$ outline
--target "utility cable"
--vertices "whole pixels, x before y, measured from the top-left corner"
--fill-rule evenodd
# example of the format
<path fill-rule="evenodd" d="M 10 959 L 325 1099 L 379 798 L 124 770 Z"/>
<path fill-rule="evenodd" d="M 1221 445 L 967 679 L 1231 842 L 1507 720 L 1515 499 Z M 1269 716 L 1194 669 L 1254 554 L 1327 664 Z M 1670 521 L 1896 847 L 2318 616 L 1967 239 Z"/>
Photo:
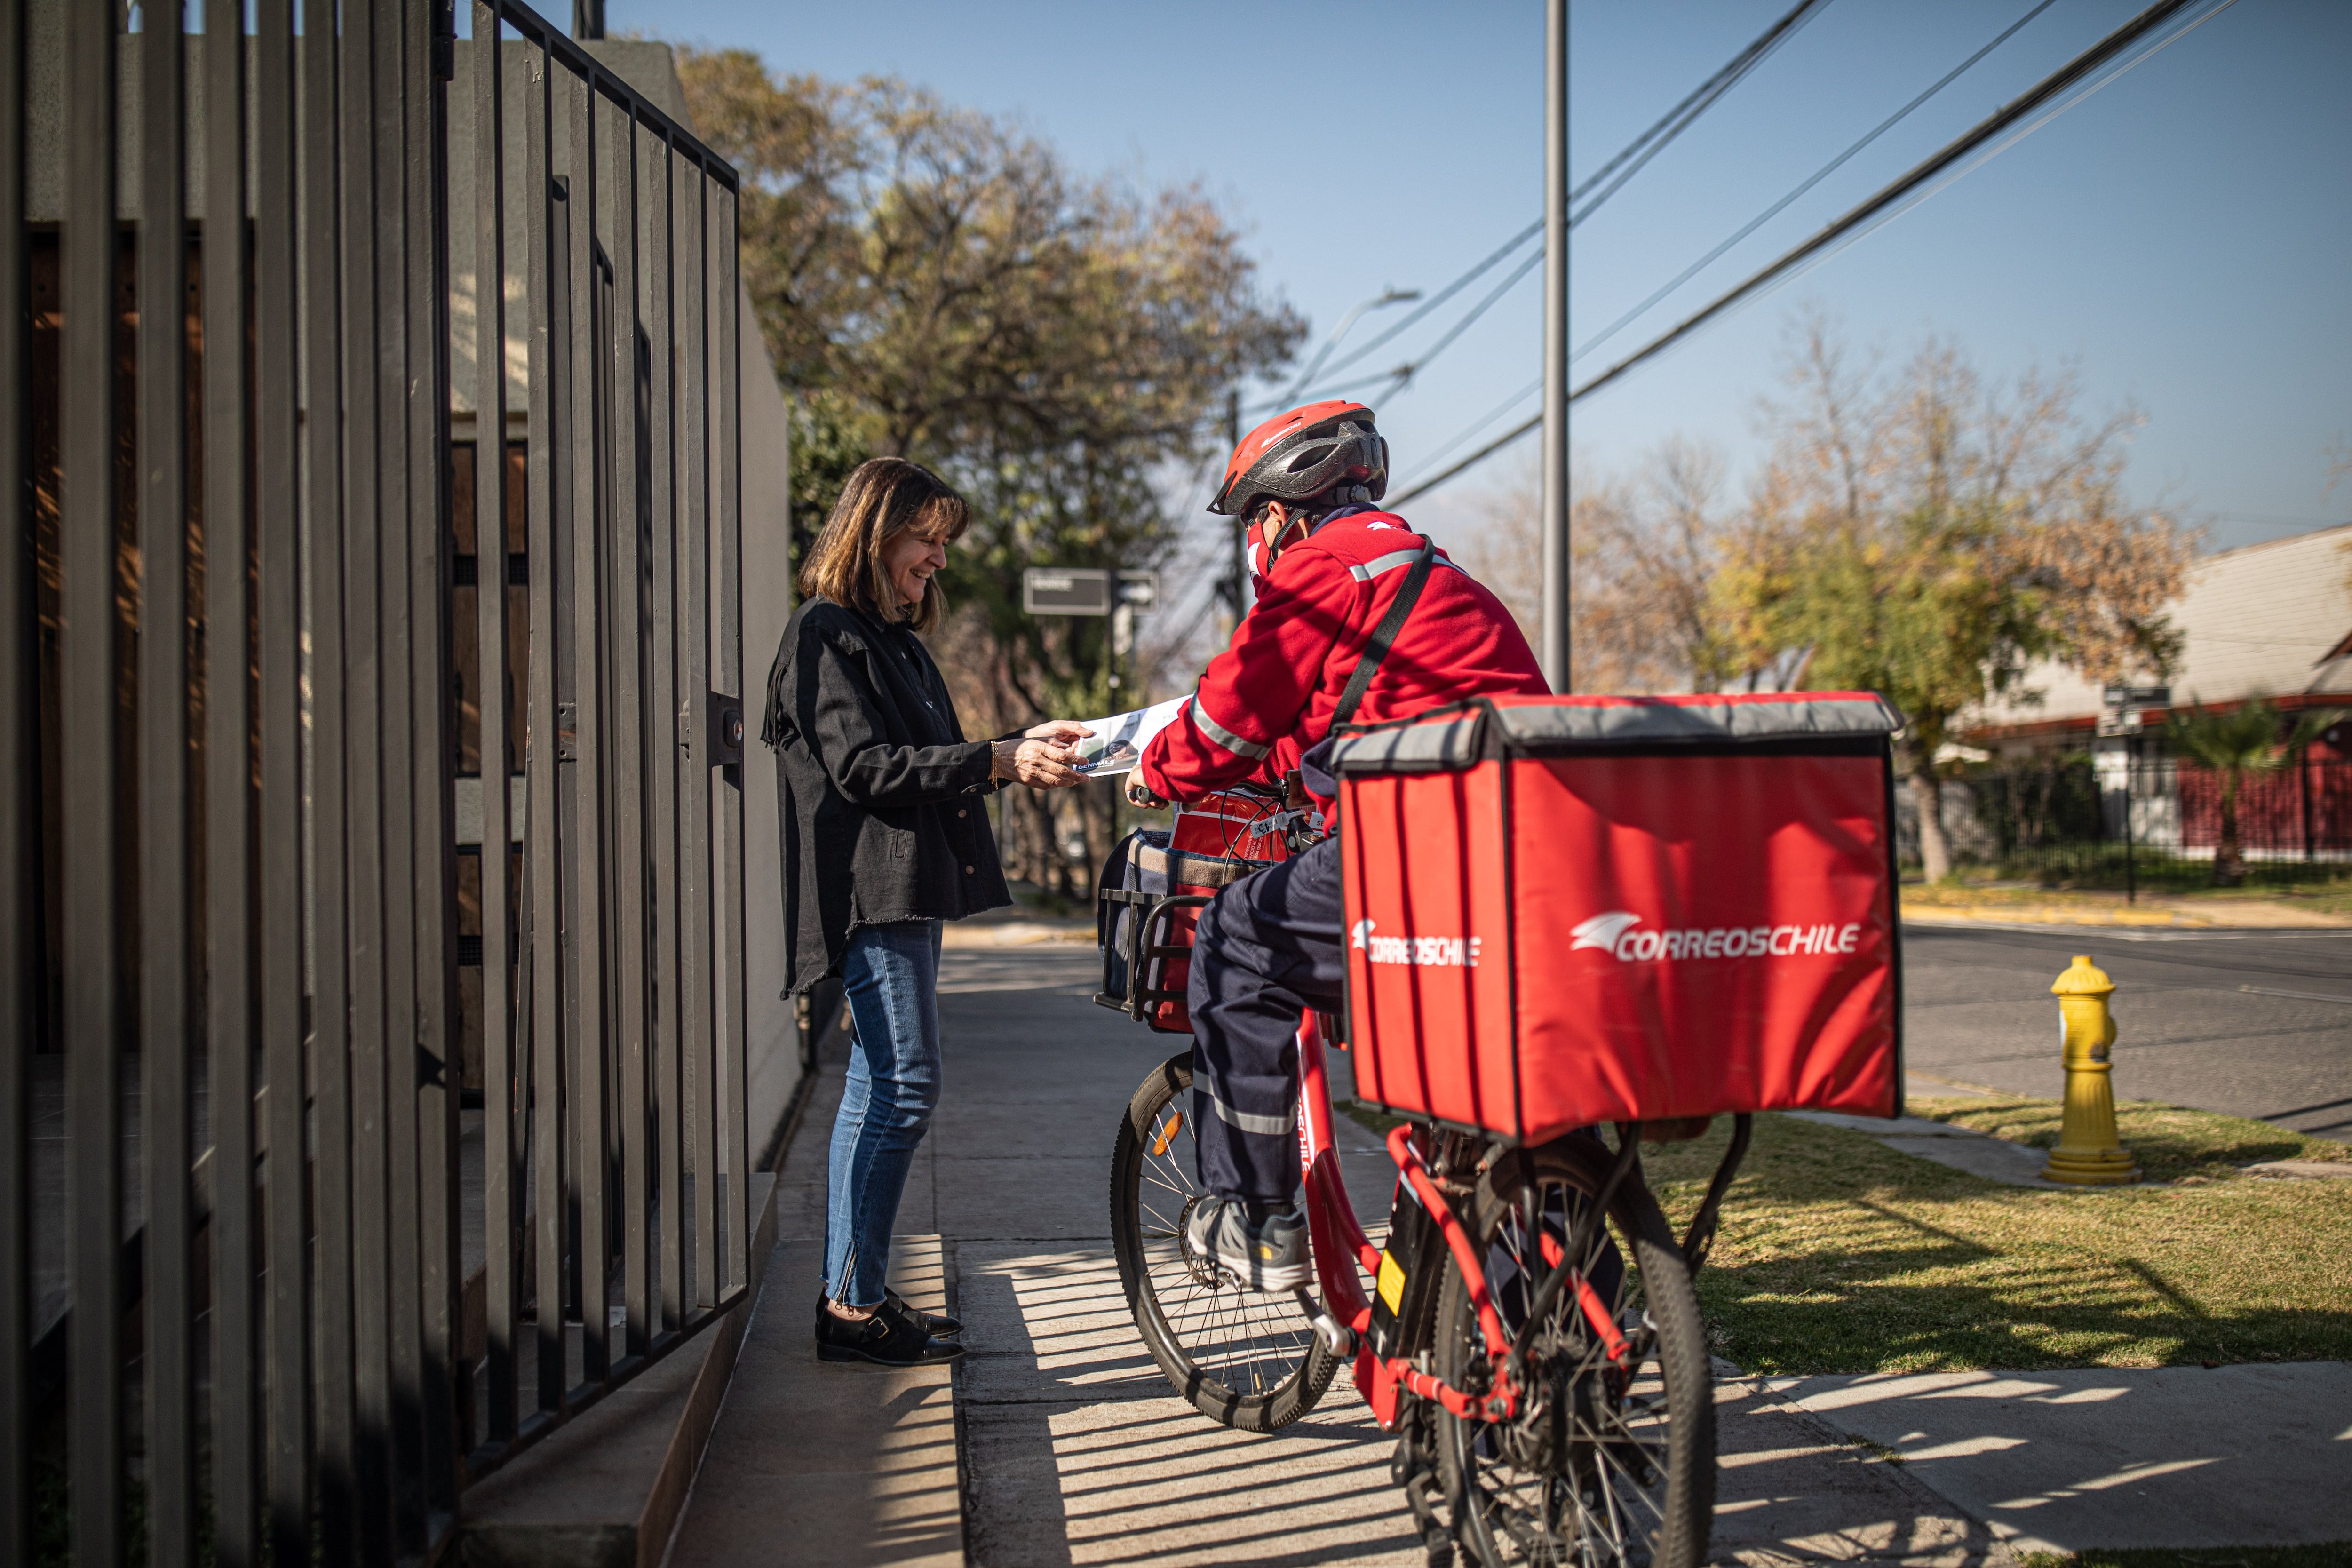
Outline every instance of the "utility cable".
<path fill-rule="evenodd" d="M 1980 48 L 1757 216 L 1672 279 L 1571 353 L 1570 363 L 1575 363 L 1650 310 L 1958 79 L 2048 8 L 2056 0 L 2040 0 L 2029 11 Z"/>
<path fill-rule="evenodd" d="M 1806 240 L 1684 321 L 1570 392 L 1565 401 L 1570 405 L 1619 378 L 1814 258 L 1827 259 L 1831 246 L 1853 230 L 1900 216 L 2020 142 L 2233 5 L 2236 0 L 2222 0 L 2206 14 L 2004 142 L 1983 158 L 1923 193 L 1918 188 L 2071 88 L 2198 1 L 2158 0 L 2007 105 Z M 1463 460 L 1386 503 L 1393 508 L 1429 491 L 1540 426 L 1541 413 Z M 1917 199 L 1895 206 L 1916 191 Z"/>
<path fill-rule="evenodd" d="M 1829 0 L 1803 0 L 1569 194 L 1571 207 L 1622 167 L 1624 173 L 1569 219 L 1572 229 L 1781 44 Z M 1542 231 L 1544 220 L 1539 218 L 1389 329 L 1322 371 L 1333 375 L 1358 363 L 1428 317 L 1472 282 Z M 1413 363 L 1417 370 L 1434 355 L 1434 349 Z"/>
<path fill-rule="evenodd" d="M 1594 211 L 1737 83 L 1804 25 L 1827 0 L 1803 0 L 1744 50 L 1647 134 L 1657 139 L 1641 152 L 1622 173 L 1579 211 L 1571 211 L 1568 226 L 1573 227 Z M 1568 197 L 1571 206 L 1608 172 L 1605 167 Z M 1628 149 L 1609 165 L 1624 162 L 1633 149 Z"/>
<path fill-rule="evenodd" d="M 1402 385 L 1446 349 L 1486 312 L 1528 275 L 1544 258 L 1539 251 L 1525 258 L 1517 269 L 1461 319 L 1433 345 L 1417 359 L 1404 363 L 1388 374 Z"/>
<path fill-rule="evenodd" d="M 1544 378 L 1539 374 L 1423 458 L 1423 468 L 1424 471 L 1525 400 L 1529 395 L 1541 391 Z M 1403 495 L 1416 494 L 1423 487 L 1416 475 Z"/>
<path fill-rule="evenodd" d="M 1543 221 L 1539 218 L 1387 330 L 1330 366 L 1323 374 L 1335 374 L 1357 363 L 1423 320 L 1543 230 Z M 1255 406 L 1252 413 L 1288 405 L 1283 398 Z"/>

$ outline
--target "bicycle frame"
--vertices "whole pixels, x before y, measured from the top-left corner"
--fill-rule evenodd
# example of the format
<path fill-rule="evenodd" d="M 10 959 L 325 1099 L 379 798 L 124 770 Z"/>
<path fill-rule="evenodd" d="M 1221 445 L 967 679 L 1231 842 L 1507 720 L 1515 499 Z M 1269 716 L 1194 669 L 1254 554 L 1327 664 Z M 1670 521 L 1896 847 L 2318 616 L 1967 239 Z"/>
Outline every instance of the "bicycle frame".
<path fill-rule="evenodd" d="M 1431 1178 L 1406 1128 L 1392 1129 L 1386 1141 L 1389 1153 L 1437 1226 L 1463 1274 L 1478 1316 L 1493 1369 L 1493 1386 L 1485 1395 L 1462 1391 L 1415 1367 L 1407 1357 L 1378 1358 L 1369 1344 L 1371 1308 L 1356 1270 L 1377 1278 L 1383 1252 L 1370 1242 L 1352 1207 L 1339 1169 L 1324 1039 L 1312 1013 L 1303 1018 L 1297 1035 L 1301 1083 L 1298 1120 L 1299 1151 L 1310 1239 L 1326 1311 L 1348 1330 L 1355 1352 L 1352 1376 L 1383 1429 L 1395 1426 L 1401 1390 L 1433 1401 L 1459 1418 L 1507 1419 L 1517 1414 L 1520 1393 L 1506 1363 L 1513 1341 L 1491 1300 L 1476 1247 Z M 1624 1342 L 1597 1296 L 1579 1274 L 1572 1286 L 1586 1314 L 1615 1355 Z"/>

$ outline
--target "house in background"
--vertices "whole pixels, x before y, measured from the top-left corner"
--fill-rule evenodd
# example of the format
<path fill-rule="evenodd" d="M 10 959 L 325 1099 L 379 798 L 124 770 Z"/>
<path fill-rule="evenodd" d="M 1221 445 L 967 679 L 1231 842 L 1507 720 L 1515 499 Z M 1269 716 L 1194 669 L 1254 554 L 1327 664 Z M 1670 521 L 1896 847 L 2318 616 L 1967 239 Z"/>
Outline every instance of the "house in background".
<path fill-rule="evenodd" d="M 2168 682 L 2174 706 L 2228 708 L 2262 697 L 2288 710 L 2352 706 L 2352 523 L 2202 557 L 2191 564 L 2183 594 L 2168 609 L 2183 637 L 2182 657 Z M 2005 759 L 2093 748 L 2105 708 L 2101 687 L 2076 672 L 2045 661 L 2029 668 L 2022 685 L 2041 700 L 2003 702 L 1988 708 L 1968 735 L 1969 743 Z M 2160 727 L 2171 709 L 2152 705 L 2135 709 L 2142 731 Z M 2351 754 L 2352 735 L 2338 731 L 2318 754 L 2338 759 Z M 2153 683 L 2153 673 L 2137 672 L 2133 679 Z"/>
<path fill-rule="evenodd" d="M 2210 852 L 2218 832 L 2218 800 L 2211 779 L 2167 757 L 2160 732 L 2168 718 L 2193 705 L 2225 710 L 2264 698 L 2286 713 L 2352 709 L 2352 523 L 2204 556 L 2190 565 L 2185 588 L 2167 612 L 2182 636 L 2182 656 L 2166 688 L 2152 672 L 2135 672 L 2135 700 L 2110 706 L 2105 688 L 2046 660 L 2028 669 L 2021 687 L 2030 696 L 1990 706 L 1965 737 L 1999 762 L 2021 765 L 2063 753 L 2091 753 L 2112 837 L 2122 837 L 2126 809 L 2135 840 L 2194 855 Z M 2326 730 L 2295 769 L 2251 783 L 2242 809 L 2253 854 L 2339 858 L 2352 850 L 2352 718 Z"/>

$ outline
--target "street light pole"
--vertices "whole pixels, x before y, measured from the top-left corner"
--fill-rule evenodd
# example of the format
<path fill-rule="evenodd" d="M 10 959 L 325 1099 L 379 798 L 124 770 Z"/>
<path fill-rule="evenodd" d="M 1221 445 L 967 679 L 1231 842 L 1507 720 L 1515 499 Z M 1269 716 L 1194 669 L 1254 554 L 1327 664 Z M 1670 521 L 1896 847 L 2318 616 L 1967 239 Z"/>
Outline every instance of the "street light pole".
<path fill-rule="evenodd" d="M 1543 442 L 1541 491 L 1542 572 L 1542 669 L 1556 694 L 1570 690 L 1570 587 L 1569 436 L 1569 239 L 1568 96 L 1569 25 L 1568 0 L 1547 0 L 1546 200 Z"/>

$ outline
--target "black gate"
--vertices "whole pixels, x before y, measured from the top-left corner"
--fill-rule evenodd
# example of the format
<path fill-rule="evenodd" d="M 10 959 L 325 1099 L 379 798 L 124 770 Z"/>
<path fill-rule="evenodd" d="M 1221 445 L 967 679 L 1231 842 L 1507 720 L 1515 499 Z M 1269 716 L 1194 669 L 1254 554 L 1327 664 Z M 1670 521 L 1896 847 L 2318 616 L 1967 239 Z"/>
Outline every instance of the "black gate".
<path fill-rule="evenodd" d="M 681 128 L 524 6 L 479 0 L 463 38 L 446 0 L 203 0 L 203 32 L 184 35 L 178 5 L 11 0 L 0 19 L 0 259 L 16 299 L 0 316 L 0 490 L 19 500 L 0 565 L 0 1561 L 383 1563 L 446 1547 L 464 1486 L 725 1313 L 749 1280 L 743 927 L 735 174 Z"/>

